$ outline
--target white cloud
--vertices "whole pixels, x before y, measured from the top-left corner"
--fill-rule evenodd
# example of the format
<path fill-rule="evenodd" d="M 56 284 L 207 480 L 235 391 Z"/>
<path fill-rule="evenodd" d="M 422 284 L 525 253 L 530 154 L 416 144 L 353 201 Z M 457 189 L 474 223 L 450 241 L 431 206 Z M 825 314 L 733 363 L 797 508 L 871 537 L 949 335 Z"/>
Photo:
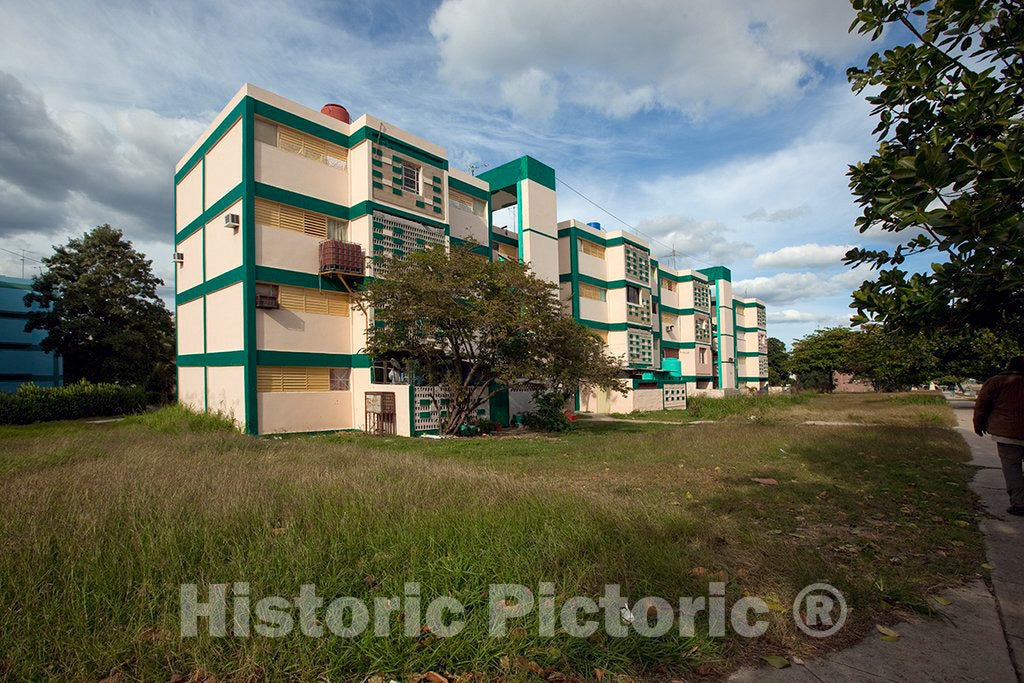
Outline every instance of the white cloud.
<path fill-rule="evenodd" d="M 656 0 L 640 3 L 625 3 L 612 0 L 518 0 L 445 0 L 432 17 L 429 29 L 439 45 L 441 77 L 466 92 L 485 94 L 536 69 L 561 82 L 564 100 L 619 117 L 656 106 L 700 117 L 713 111 L 748 114 L 812 88 L 821 80 L 819 65 L 842 66 L 867 46 L 866 38 L 846 32 L 854 13 L 846 0 L 784 0 L 761 3 L 733 0 L 705 3 Z"/>
<path fill-rule="evenodd" d="M 759 254 L 754 260 L 753 265 L 757 268 L 808 268 L 840 265 L 842 257 L 851 249 L 852 245 L 821 245 L 814 243 L 784 247 L 775 251 Z"/>
<path fill-rule="evenodd" d="M 680 268 L 689 267 L 694 259 L 708 261 L 715 264 L 729 264 L 739 259 L 748 258 L 755 253 L 754 246 L 746 242 L 731 240 L 722 224 L 712 220 L 699 221 L 676 215 L 665 215 L 639 221 L 637 228 L 644 234 L 658 239 L 661 243 L 652 245 L 652 251 L 661 256 L 663 262 L 666 255 L 670 255 L 672 248 L 676 250 Z"/>
<path fill-rule="evenodd" d="M 864 267 L 858 267 L 830 276 L 810 272 L 790 273 L 781 273 L 770 276 L 761 276 L 738 280 L 733 283 L 733 290 L 736 295 L 758 297 L 771 305 L 783 305 L 851 292 L 865 280 L 871 279 L 871 271 Z"/>
<path fill-rule="evenodd" d="M 769 211 L 763 207 L 761 207 L 743 216 L 745 219 L 751 221 L 763 221 L 771 223 L 782 223 L 791 221 L 804 216 L 808 214 L 810 210 L 806 203 L 796 207 L 786 208 Z"/>
<path fill-rule="evenodd" d="M 822 324 L 832 324 L 849 323 L 848 316 L 840 316 L 833 313 L 821 313 L 802 311 L 795 309 L 776 309 L 770 308 L 766 310 L 768 323 L 774 325 L 781 325 L 811 323 Z"/>
<path fill-rule="evenodd" d="M 500 86 L 501 98 L 509 107 L 526 115 L 531 119 L 546 120 L 550 118 L 557 107 L 558 99 L 558 84 L 550 75 L 536 68 L 530 68 L 502 82 Z"/>
<path fill-rule="evenodd" d="M 733 283 L 733 290 L 734 294 L 759 298 L 771 305 L 786 304 L 823 294 L 828 281 L 815 273 L 781 273 L 768 277 L 762 276 L 746 279 L 738 280 Z"/>

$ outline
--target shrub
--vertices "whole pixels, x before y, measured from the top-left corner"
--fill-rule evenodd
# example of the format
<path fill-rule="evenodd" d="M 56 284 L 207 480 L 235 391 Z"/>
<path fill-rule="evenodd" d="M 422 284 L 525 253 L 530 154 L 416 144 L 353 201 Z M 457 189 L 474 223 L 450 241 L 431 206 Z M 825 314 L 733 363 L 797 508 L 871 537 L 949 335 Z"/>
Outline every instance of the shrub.
<path fill-rule="evenodd" d="M 565 398 L 560 392 L 549 392 L 536 397 L 537 410 L 523 415 L 523 423 L 526 427 L 540 431 L 553 432 L 564 432 L 570 430 L 573 425 L 564 413 Z"/>
<path fill-rule="evenodd" d="M 141 412 L 146 406 L 146 391 L 143 387 L 101 383 L 95 384 L 83 380 L 78 383 L 62 387 L 46 388 L 29 383 L 21 385 L 15 394 L 0 394 L 0 424 L 26 424 L 43 421 L 63 420 L 116 415 Z"/>

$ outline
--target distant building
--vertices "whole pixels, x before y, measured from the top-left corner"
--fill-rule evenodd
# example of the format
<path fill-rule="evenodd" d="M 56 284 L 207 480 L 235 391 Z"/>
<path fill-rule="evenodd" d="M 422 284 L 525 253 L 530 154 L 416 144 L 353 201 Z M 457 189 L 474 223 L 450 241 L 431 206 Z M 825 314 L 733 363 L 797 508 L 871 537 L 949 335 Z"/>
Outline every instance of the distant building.
<path fill-rule="evenodd" d="M 473 241 L 481 258 L 527 262 L 536 276 L 559 286 L 566 311 L 604 340 L 612 354 L 625 357 L 629 396 L 585 391 L 575 398 L 580 411 L 610 412 L 683 407 L 688 391 L 766 387 L 767 377 L 764 303 L 733 297 L 729 269 L 673 270 L 661 267 L 644 238 L 573 220 L 557 222 L 555 170 L 527 155 L 475 176 L 451 166 L 444 148 L 366 114 L 352 122 L 345 108 L 330 103 L 318 112 L 251 85 L 244 85 L 175 167 L 175 283 L 179 401 L 195 409 L 227 412 L 251 434 L 359 428 L 408 435 L 436 430 L 446 402 L 432 406 L 431 391 L 387 361 L 364 354 L 366 317 L 348 296 L 367 277 L 387 277 L 389 263 L 413 250 Z M 527 408 L 533 387 L 514 386 L 498 392 L 478 414 L 503 424 Z M 493 211 L 515 206 L 517 231 L 493 225 Z"/>
<path fill-rule="evenodd" d="M 31 288 L 32 280 L 0 276 L 0 391 L 13 392 L 23 383 L 31 382 L 37 385 L 50 387 L 62 385 L 62 363 L 60 358 L 41 349 L 41 343 L 47 336 L 45 331 L 37 330 L 26 332 L 25 327 L 30 309 L 22 300 Z"/>

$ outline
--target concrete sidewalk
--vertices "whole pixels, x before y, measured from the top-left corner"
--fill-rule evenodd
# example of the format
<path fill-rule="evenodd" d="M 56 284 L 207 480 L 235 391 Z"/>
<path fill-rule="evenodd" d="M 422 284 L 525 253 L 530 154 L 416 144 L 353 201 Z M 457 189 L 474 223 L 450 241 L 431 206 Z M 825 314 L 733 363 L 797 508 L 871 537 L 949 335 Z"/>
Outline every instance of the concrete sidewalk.
<path fill-rule="evenodd" d="M 895 628 L 903 638 L 892 644 L 872 635 L 857 645 L 822 658 L 780 670 L 768 668 L 742 669 L 728 678 L 733 681 L 1020 681 L 1024 665 L 1024 530 L 1024 519 L 1005 514 L 1008 502 L 994 441 L 973 434 L 972 420 L 973 400 L 950 400 L 958 421 L 957 429 L 971 448 L 972 464 L 979 468 L 970 486 L 982 501 L 983 515 L 980 527 L 985 537 L 988 562 L 996 567 L 992 572 L 993 591 L 980 581 L 943 593 L 952 602 L 948 607 L 937 607 L 947 618 L 898 624 Z"/>

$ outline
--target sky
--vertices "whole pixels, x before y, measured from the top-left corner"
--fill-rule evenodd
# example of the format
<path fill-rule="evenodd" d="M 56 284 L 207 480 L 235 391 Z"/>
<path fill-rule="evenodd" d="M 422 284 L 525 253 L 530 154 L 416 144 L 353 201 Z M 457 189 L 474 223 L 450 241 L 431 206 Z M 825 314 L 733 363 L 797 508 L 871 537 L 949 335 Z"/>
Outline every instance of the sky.
<path fill-rule="evenodd" d="M 848 324 L 850 291 L 873 273 L 843 266 L 841 257 L 850 246 L 891 247 L 891 236 L 858 233 L 853 224 L 859 212 L 848 189 L 847 166 L 868 159 L 876 146 L 868 104 L 848 87 L 845 70 L 906 36 L 886 35 L 876 43 L 847 31 L 854 14 L 847 0 L 642 0 L 631 2 L 596 0 L 464 0 L 381 2 L 189 2 L 0 0 L 0 274 L 15 275 L 34 274 L 52 247 L 105 222 L 119 228 L 152 260 L 155 273 L 172 284 L 172 179 L 174 165 L 241 85 L 247 81 L 317 110 L 325 102 L 340 102 L 356 117 L 366 112 L 447 148 L 453 166 L 489 168 L 527 153 L 557 169 L 559 220 L 575 218 L 646 235 L 663 264 L 682 268 L 724 265 L 732 269 L 735 295 L 760 297 L 767 302 L 768 333 L 788 343 L 820 327 Z"/>

